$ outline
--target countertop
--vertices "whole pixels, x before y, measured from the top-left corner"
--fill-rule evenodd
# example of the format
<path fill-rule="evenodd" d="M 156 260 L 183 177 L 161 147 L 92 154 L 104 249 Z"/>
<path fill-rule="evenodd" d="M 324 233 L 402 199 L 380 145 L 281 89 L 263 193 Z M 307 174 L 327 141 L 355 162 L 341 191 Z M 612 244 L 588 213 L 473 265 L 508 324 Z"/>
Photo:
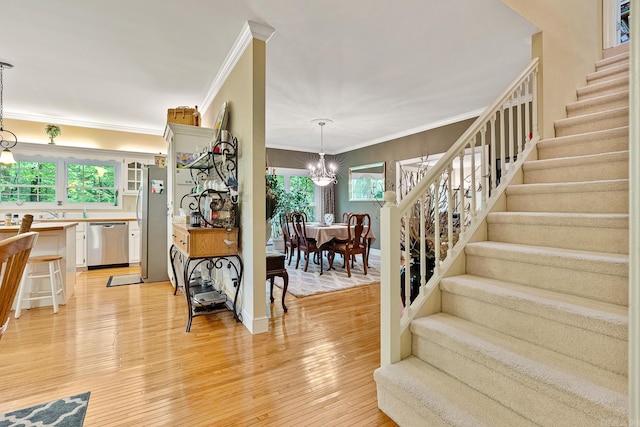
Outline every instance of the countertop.
<path fill-rule="evenodd" d="M 44 218 L 42 219 L 38 218 L 34 218 L 34 223 L 40 223 L 47 222 L 45 223 L 63 222 L 67 222 L 71 221 L 79 223 L 82 222 L 109 222 L 132 221 L 136 221 L 136 217 L 92 217 L 88 218 Z"/>
<path fill-rule="evenodd" d="M 78 221 L 67 221 L 66 222 L 44 223 L 34 221 L 31 227 L 31 231 L 54 231 L 61 230 L 78 225 Z M 20 225 L 13 225 L 9 226 L 1 225 L 0 228 L 0 232 L 10 231 L 12 232 L 16 232 L 20 229 Z"/>

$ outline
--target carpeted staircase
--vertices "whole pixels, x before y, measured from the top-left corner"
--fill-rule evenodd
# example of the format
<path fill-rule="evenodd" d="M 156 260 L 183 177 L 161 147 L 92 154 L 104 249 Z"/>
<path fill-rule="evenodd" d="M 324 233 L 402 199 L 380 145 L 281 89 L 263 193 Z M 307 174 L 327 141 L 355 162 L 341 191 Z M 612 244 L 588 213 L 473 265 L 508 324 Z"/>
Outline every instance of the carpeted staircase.
<path fill-rule="evenodd" d="M 628 52 L 597 62 L 595 72 L 587 76 L 587 86 L 577 90 L 578 101 L 567 105 L 567 118 L 555 122 L 556 137 L 537 143 L 538 160 L 526 162 L 523 167 L 523 183 L 507 187 L 507 212 L 491 212 L 487 218 L 488 241 L 471 243 L 466 246 L 466 275 L 444 278 L 440 283 L 443 312 L 412 321 L 412 356 L 398 363 L 380 368 L 375 373 L 380 408 L 401 426 L 531 426 L 627 426 L 628 300 L 628 230 L 629 59 Z"/>

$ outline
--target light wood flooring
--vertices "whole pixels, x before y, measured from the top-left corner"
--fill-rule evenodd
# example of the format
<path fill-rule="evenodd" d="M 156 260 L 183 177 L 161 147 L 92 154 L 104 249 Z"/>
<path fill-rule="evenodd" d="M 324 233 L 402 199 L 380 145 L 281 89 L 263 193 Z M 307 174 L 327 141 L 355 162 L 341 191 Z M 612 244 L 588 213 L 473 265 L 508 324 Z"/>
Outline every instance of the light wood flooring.
<path fill-rule="evenodd" d="M 0 413 L 88 391 L 91 395 L 84 426 L 395 426 L 393 422 L 378 410 L 373 370 L 379 366 L 379 285 L 374 285 L 298 299 L 287 294 L 288 313 L 283 313 L 280 303 L 281 290 L 274 288 L 276 302 L 270 309 L 270 331 L 254 336 L 228 312 L 194 318 L 190 334 L 186 332 L 186 302 L 181 294 L 174 296 L 170 282 L 122 286 L 111 288 L 105 286 L 110 275 L 136 273 L 138 267 L 79 272 L 74 297 L 54 315 L 51 307 L 25 310 L 20 319 L 11 318 L 8 329 L 0 342 Z"/>

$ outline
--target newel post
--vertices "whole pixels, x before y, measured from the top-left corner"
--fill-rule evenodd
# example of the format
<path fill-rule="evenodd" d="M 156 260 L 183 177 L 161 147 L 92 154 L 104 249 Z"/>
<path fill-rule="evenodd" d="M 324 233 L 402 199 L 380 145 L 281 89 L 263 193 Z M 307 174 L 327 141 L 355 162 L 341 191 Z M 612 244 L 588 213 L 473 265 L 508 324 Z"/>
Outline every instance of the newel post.
<path fill-rule="evenodd" d="M 399 362 L 401 357 L 400 336 L 401 308 L 400 279 L 400 238 L 400 213 L 396 201 L 396 193 L 392 191 L 385 191 L 384 196 L 385 205 L 381 209 L 381 222 L 380 226 L 381 236 L 381 291 L 380 295 L 381 303 L 381 340 L 380 344 L 381 358 L 381 367 L 394 363 Z"/>

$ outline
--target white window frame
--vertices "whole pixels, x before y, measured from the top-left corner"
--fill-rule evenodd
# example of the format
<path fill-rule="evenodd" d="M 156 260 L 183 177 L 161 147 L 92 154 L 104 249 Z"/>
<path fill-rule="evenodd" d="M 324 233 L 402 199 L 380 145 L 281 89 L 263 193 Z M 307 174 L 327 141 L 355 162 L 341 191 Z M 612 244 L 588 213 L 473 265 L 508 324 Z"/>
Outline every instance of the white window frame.
<path fill-rule="evenodd" d="M 121 209 L 123 201 L 121 192 L 122 166 L 121 162 L 117 160 L 100 159 L 92 158 L 62 158 L 37 155 L 29 155 L 14 153 L 14 157 L 19 161 L 47 162 L 56 164 L 56 184 L 55 188 L 56 198 L 56 202 L 16 202 L 10 201 L 4 202 L 0 202 L 0 208 L 6 208 L 10 206 L 16 206 L 20 208 L 39 209 L 58 209 L 62 208 L 73 209 L 79 209 L 85 206 L 85 205 L 94 209 Z M 116 205 L 108 203 L 92 203 L 88 204 L 68 201 L 66 193 L 67 185 L 67 165 L 71 163 L 76 164 L 85 164 L 101 166 L 113 166 L 115 175 Z"/>

